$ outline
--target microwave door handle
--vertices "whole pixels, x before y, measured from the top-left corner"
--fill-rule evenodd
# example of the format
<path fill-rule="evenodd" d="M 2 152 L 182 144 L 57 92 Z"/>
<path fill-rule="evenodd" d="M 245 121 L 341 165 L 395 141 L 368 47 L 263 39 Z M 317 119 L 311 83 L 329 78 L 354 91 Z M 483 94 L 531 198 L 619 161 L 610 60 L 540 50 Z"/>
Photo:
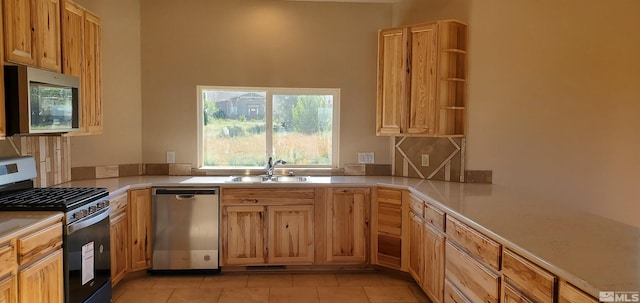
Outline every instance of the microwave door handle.
<path fill-rule="evenodd" d="M 107 208 L 102 211 L 94 216 L 76 223 L 73 223 L 67 226 L 67 234 L 70 235 L 80 230 L 90 226 L 98 222 L 99 222 L 109 216 L 110 210 L 109 212 L 109 208 Z"/>

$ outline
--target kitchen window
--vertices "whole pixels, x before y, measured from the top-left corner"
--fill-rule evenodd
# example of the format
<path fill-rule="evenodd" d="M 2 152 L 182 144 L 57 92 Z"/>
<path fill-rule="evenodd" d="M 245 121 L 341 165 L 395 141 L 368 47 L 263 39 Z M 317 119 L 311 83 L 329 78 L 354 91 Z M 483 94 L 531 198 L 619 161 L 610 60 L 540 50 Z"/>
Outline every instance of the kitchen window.
<path fill-rule="evenodd" d="M 198 159 L 201 168 L 239 168 L 264 167 L 268 157 L 287 160 L 287 167 L 314 168 L 334 168 L 338 166 L 339 118 L 339 89 L 258 88 L 198 86 Z"/>

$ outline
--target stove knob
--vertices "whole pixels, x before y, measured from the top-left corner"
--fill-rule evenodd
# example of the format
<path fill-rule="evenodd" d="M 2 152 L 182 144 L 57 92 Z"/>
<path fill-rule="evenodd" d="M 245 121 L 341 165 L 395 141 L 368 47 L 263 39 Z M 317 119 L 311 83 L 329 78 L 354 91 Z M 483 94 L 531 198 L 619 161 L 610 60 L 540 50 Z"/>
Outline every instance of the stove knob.
<path fill-rule="evenodd" d="M 96 206 L 90 206 L 88 209 L 88 213 L 91 214 L 96 212 L 97 208 Z"/>

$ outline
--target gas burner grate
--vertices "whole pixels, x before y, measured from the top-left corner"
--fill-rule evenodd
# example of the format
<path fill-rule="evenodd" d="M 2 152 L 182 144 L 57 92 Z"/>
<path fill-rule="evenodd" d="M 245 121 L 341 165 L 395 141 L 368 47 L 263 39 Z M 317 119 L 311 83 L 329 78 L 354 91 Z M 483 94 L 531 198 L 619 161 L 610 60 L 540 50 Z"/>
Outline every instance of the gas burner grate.
<path fill-rule="evenodd" d="M 100 188 L 34 188 L 15 192 L 0 196 L 0 209 L 12 209 L 35 210 L 39 209 L 56 210 L 68 210 L 99 198 L 108 195 L 106 189 Z"/>

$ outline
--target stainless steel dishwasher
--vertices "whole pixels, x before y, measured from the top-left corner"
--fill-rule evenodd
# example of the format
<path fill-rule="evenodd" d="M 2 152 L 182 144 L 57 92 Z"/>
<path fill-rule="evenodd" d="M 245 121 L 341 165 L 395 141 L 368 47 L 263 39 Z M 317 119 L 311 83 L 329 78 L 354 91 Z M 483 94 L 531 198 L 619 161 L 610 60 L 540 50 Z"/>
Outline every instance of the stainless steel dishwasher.
<path fill-rule="evenodd" d="M 153 237 L 152 271 L 198 270 L 213 271 L 219 271 L 219 187 L 180 187 L 161 187 L 153 188 L 152 214 L 153 218 Z"/>

